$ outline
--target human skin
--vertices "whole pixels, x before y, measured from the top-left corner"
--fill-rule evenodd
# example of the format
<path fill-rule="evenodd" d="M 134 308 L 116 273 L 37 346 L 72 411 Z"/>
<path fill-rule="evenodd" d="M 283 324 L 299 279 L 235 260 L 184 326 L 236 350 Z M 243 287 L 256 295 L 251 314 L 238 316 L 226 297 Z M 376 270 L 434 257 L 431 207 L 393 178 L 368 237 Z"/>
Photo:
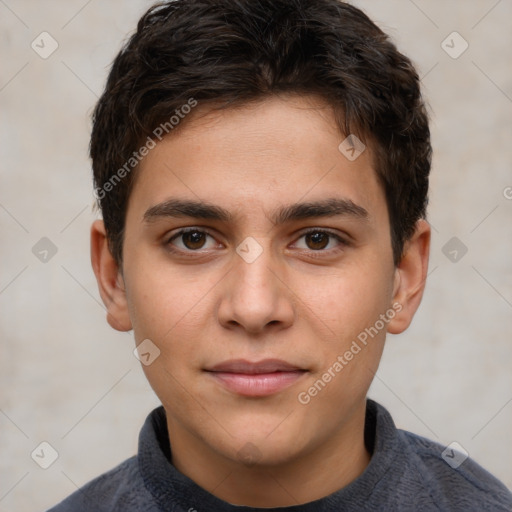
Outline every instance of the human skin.
<path fill-rule="evenodd" d="M 233 504 L 260 507 L 288 506 L 316 500 L 340 489 L 361 475 L 371 459 L 363 441 L 366 394 L 379 364 L 387 332 L 400 333 L 407 328 L 422 298 L 428 263 L 430 227 L 420 219 L 398 266 L 394 265 L 386 200 L 373 165 L 371 146 L 352 163 L 337 148 L 345 137 L 338 131 L 331 108 L 315 97 L 289 95 L 271 97 L 254 104 L 212 112 L 200 107 L 182 128 L 161 140 L 141 163 L 127 208 L 122 269 L 117 266 L 108 249 L 103 221 L 94 222 L 91 232 L 91 253 L 93 266 L 111 326 L 124 332 L 133 329 L 137 345 L 148 338 L 160 349 L 160 355 L 143 370 L 165 409 L 174 467 L 214 495 Z M 293 374 L 287 387 L 262 395 L 248 396 L 229 389 L 211 370 L 215 365 L 233 359 L 257 362 L 268 359 L 284 360 L 302 371 Z M 366 328 L 372 325 L 398 302 L 401 310 L 306 406 L 298 401 L 298 394 L 309 389 Z M 292 204 L 331 199 L 347 200 L 365 210 L 366 217 L 347 212 L 340 215 L 289 220 L 282 224 L 271 221 L 275 211 Z M 158 215 L 145 219 L 145 212 L 171 198 L 212 203 L 232 213 L 230 221 Z M 256 240 L 263 252 L 250 264 L 235 251 L 248 236 Z M 320 235 L 305 236 L 304 230 L 329 230 L 346 242 Z M 182 228 L 197 228 L 202 234 L 171 239 Z"/>

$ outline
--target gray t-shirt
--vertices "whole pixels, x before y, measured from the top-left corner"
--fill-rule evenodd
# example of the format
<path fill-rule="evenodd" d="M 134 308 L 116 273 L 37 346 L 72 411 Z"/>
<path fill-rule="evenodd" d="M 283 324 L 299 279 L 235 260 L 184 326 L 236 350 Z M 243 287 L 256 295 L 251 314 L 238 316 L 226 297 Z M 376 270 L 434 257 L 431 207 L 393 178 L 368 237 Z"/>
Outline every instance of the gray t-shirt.
<path fill-rule="evenodd" d="M 512 512 L 512 494 L 503 484 L 469 458 L 458 464 L 462 459 L 453 451 L 444 452 L 446 447 L 427 439 L 396 428 L 390 415 L 384 407 L 368 398 L 365 428 L 365 444 L 372 456 L 369 464 L 361 476 L 344 488 L 319 500 L 302 505 L 273 509 L 259 509 L 232 505 L 215 497 L 175 469 L 172 463 L 164 409 L 160 406 L 149 415 L 140 433 L 138 454 L 107 473 L 95 479 L 48 512 L 130 512 L 134 511 L 155 512 L 238 512 L 278 510 L 282 512 L 387 511 L 400 512 L 447 511 Z"/>

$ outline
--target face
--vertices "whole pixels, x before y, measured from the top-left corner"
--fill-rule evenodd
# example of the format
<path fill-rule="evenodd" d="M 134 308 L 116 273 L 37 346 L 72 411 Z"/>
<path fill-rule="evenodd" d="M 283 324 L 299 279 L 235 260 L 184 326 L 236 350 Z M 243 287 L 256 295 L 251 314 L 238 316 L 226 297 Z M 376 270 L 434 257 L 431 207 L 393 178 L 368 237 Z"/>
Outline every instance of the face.
<path fill-rule="evenodd" d="M 364 417 L 365 396 L 381 357 L 386 331 L 394 328 L 408 309 L 400 303 L 400 269 L 394 268 L 386 201 L 372 162 L 370 147 L 352 162 L 338 148 L 345 137 L 338 132 L 331 108 L 312 98 L 291 96 L 272 99 L 235 109 L 212 112 L 190 120 L 181 130 L 159 143 L 141 163 L 127 209 L 122 276 L 124 305 L 116 311 L 127 329 L 132 326 L 137 344 L 145 341 L 151 364 L 143 366 L 147 378 L 166 409 L 170 435 L 187 437 L 213 453 L 233 461 L 251 458 L 270 465 L 283 463 L 335 442 L 340 432 L 346 432 Z"/>

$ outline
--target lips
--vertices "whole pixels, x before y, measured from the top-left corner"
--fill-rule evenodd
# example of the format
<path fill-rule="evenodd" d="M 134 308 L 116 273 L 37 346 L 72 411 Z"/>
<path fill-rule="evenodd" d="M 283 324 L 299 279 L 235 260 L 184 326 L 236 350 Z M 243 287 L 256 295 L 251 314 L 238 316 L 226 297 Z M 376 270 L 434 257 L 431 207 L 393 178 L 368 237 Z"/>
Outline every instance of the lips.
<path fill-rule="evenodd" d="M 251 362 L 239 359 L 222 362 L 206 370 L 207 373 L 219 384 L 228 390 L 239 395 L 251 397 L 259 397 L 268 396 L 279 392 L 291 386 L 308 371 L 284 361 L 275 359 L 269 359 L 257 362 Z"/>

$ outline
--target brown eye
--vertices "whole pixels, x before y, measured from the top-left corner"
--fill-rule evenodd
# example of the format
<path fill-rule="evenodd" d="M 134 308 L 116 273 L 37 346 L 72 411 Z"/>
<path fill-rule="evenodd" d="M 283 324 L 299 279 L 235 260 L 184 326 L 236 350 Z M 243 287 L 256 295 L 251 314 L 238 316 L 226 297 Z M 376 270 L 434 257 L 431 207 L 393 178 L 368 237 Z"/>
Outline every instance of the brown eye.
<path fill-rule="evenodd" d="M 204 246 L 206 238 L 206 234 L 202 232 L 198 231 L 189 231 L 181 235 L 183 243 L 188 249 L 193 250 L 201 249 Z"/>
<path fill-rule="evenodd" d="M 329 242 L 329 240 L 332 235 L 327 234 L 322 232 L 312 232 L 305 235 L 305 239 L 309 249 L 316 250 L 320 250 L 325 249 Z"/>
<path fill-rule="evenodd" d="M 311 229 L 301 235 L 295 245 L 297 249 L 311 251 L 317 255 L 315 256 L 326 255 L 333 255 L 344 250 L 347 246 L 351 245 L 337 233 L 323 229 Z"/>
<path fill-rule="evenodd" d="M 202 230 L 201 229 L 190 229 L 182 230 L 174 234 L 165 244 L 171 249 L 177 249 L 182 252 L 197 252 L 202 249 L 213 248 L 215 239 L 207 232 Z M 210 247 L 208 247 L 208 239 L 211 239 L 210 243 Z"/>

